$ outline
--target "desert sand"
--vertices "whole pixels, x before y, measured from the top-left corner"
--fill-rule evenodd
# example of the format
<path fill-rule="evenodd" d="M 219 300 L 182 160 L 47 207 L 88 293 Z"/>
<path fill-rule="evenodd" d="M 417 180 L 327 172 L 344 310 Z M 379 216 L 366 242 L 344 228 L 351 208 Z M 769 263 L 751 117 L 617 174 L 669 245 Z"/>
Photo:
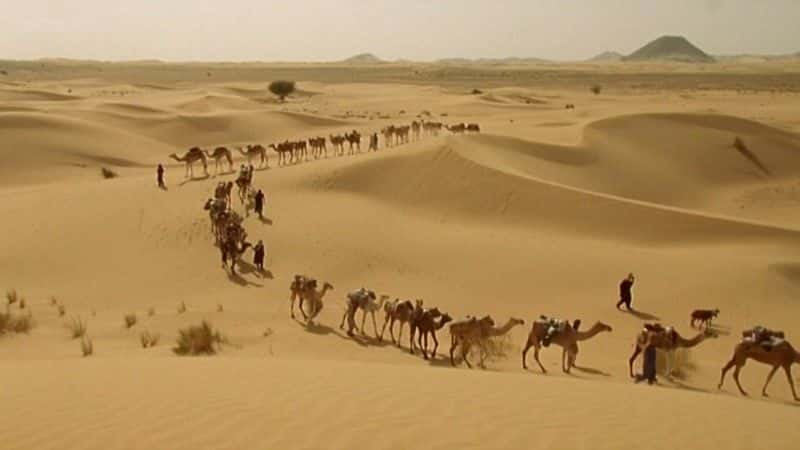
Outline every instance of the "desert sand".
<path fill-rule="evenodd" d="M 770 367 L 750 361 L 740 377 L 751 397 L 740 396 L 731 378 L 717 391 L 718 376 L 745 328 L 760 324 L 785 331 L 790 341 L 800 339 L 800 227 L 800 98 L 797 68 L 789 63 L 723 67 L 724 75 L 700 66 L 587 64 L 559 67 L 469 69 L 454 67 L 387 65 L 381 67 L 109 64 L 55 62 L 19 63 L 0 79 L 0 287 L 18 290 L 37 323 L 29 333 L 0 336 L 0 431 L 4 449 L 453 449 L 796 448 L 798 410 L 782 371 L 776 374 L 766 399 L 758 395 Z M 365 136 L 389 124 L 408 124 L 422 114 L 431 121 L 480 123 L 481 134 L 431 136 L 377 152 L 315 160 L 281 167 L 270 151 L 270 169 L 256 171 L 254 185 L 267 194 L 266 221 L 252 215 L 244 222 L 250 238 L 266 242 L 268 273 L 261 275 L 245 265 L 236 277 L 222 269 L 203 204 L 219 180 L 233 180 L 236 174 L 212 175 L 185 180 L 184 166 L 166 158 L 194 146 L 266 144 L 358 130 Z M 489 360 L 487 370 L 449 367 L 447 329 L 439 331 L 439 356 L 431 362 L 373 337 L 369 318 L 366 337 L 351 338 L 338 328 L 348 292 L 362 286 L 402 299 L 421 298 L 457 319 L 491 314 L 499 324 L 514 316 L 527 322 L 510 333 L 508 355 Z M 657 320 L 692 338 L 688 315 L 695 308 L 720 308 L 716 337 L 682 354 L 681 375 L 650 386 L 629 380 L 627 362 L 643 322 Z M 544 376 L 529 356 L 529 370 L 521 368 L 520 353 L 532 321 L 542 314 L 610 325 L 614 329 L 581 344 L 576 370 L 561 373 L 559 347 L 543 349 Z M 333 284 L 315 327 L 289 318 L 289 283 L 298 272 Z M 229 338 L 214 357 L 179 357 L 171 352 L 178 330 L 206 319 Z M 617 311 L 618 283 L 629 271 L 637 274 L 633 314 Z M 79 317 L 86 321 L 95 353 L 86 358 L 64 324 Z M 271 79 L 297 79 L 299 92 L 281 104 L 265 89 Z M 158 346 L 142 350 L 138 335 L 145 330 L 162 336 Z M 167 191 L 156 188 L 155 165 L 166 164 Z M 119 173 L 119 178 L 102 179 L 101 166 Z M 732 145 L 737 136 L 748 146 L 747 155 Z M 136 313 L 138 322 L 127 329 L 122 318 Z M 599 96 L 588 91 L 592 83 L 604 86 Z M 50 297 L 65 306 L 62 317 Z"/>

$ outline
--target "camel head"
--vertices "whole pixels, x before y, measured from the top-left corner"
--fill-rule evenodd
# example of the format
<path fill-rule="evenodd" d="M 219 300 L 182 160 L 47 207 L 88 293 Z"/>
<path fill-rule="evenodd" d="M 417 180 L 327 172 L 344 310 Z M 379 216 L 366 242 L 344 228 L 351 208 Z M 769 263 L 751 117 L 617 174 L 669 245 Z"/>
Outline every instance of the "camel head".
<path fill-rule="evenodd" d="M 326 290 L 333 290 L 334 288 L 335 287 L 331 284 L 327 282 L 326 281 L 323 285 L 323 289 Z"/>
<path fill-rule="evenodd" d="M 439 326 L 442 327 L 453 320 L 451 316 L 448 315 L 450 314 L 445 313 L 440 317 Z"/>
<path fill-rule="evenodd" d="M 432 318 L 435 318 L 443 316 L 442 315 L 441 311 L 437 308 L 439 307 L 434 307 L 434 308 L 427 310 L 426 313 L 427 314 Z"/>
<path fill-rule="evenodd" d="M 522 319 L 511 317 L 509 320 L 509 322 L 516 326 L 517 325 L 524 325 L 525 321 Z"/>

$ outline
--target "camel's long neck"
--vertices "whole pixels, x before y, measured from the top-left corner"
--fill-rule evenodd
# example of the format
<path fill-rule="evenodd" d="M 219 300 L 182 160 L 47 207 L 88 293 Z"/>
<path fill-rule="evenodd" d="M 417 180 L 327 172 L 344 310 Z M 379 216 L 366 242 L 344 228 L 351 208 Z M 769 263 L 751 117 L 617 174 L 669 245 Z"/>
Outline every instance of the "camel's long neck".
<path fill-rule="evenodd" d="M 693 338 L 688 340 L 683 338 L 679 335 L 677 337 L 677 342 L 678 346 L 688 348 L 694 347 L 706 339 L 705 333 L 700 333 Z"/>
<path fill-rule="evenodd" d="M 597 323 L 592 328 L 585 332 L 576 332 L 576 340 L 579 341 L 587 340 L 592 338 L 604 330 L 604 328 L 601 324 Z"/>
<path fill-rule="evenodd" d="M 518 324 L 517 322 L 510 320 L 504 326 L 496 329 L 493 328 L 490 333 L 491 334 L 496 336 L 503 335 L 507 334 L 512 328 Z"/>
<path fill-rule="evenodd" d="M 186 161 L 186 158 L 183 158 L 177 155 L 173 154 L 174 155 L 170 155 L 171 158 L 177 161 L 182 162 Z"/>

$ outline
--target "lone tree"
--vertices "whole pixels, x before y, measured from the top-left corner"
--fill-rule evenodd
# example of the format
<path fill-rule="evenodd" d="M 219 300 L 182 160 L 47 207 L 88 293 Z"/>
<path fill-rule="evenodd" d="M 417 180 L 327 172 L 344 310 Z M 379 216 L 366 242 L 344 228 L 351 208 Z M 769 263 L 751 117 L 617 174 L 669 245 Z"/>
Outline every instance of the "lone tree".
<path fill-rule="evenodd" d="M 292 93 L 295 89 L 295 81 L 290 81 L 281 80 L 277 81 L 270 82 L 269 88 L 270 92 L 271 92 L 279 97 L 281 101 L 285 101 L 285 98 Z"/>

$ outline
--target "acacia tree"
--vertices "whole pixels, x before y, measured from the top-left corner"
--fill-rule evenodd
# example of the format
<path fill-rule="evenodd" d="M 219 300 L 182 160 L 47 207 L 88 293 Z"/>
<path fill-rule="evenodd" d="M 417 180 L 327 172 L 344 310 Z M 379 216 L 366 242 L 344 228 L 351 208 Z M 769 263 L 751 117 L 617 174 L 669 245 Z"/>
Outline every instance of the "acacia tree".
<path fill-rule="evenodd" d="M 293 81 L 277 80 L 279 81 L 273 81 L 269 86 L 269 91 L 280 98 L 281 101 L 285 101 L 285 98 L 293 92 L 295 91 L 295 82 Z"/>

